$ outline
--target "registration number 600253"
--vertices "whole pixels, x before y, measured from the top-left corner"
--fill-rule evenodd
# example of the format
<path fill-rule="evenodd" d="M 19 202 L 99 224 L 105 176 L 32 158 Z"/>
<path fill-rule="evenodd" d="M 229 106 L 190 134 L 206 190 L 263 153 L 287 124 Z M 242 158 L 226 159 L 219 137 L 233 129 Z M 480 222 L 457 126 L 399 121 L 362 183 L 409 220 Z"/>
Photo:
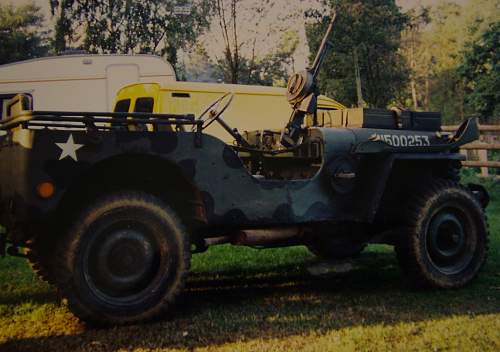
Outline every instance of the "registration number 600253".
<path fill-rule="evenodd" d="M 403 135 L 381 134 L 376 134 L 374 140 L 383 141 L 392 146 L 397 147 L 405 147 L 424 146 L 428 146 L 431 144 L 430 141 L 429 136 L 423 135 Z"/>

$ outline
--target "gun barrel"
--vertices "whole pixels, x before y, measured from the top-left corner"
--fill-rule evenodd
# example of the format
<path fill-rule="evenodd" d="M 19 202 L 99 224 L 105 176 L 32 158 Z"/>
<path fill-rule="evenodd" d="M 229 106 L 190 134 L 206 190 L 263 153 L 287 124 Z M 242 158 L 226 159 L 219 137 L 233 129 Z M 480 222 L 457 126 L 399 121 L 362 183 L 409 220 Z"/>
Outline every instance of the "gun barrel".
<path fill-rule="evenodd" d="M 330 35 L 333 30 L 334 23 L 337 15 L 335 10 L 333 10 L 331 16 L 331 20 L 326 32 L 323 38 L 316 56 L 311 69 L 312 74 L 314 79 L 316 79 L 320 69 L 325 57 L 328 43 L 328 39 Z"/>

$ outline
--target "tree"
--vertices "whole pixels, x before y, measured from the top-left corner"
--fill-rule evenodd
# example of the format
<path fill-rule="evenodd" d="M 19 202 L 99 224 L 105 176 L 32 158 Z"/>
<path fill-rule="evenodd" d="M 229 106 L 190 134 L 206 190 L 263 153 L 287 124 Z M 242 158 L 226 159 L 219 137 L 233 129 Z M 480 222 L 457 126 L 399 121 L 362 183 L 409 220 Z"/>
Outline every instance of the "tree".
<path fill-rule="evenodd" d="M 235 83 L 269 85 L 285 85 L 284 81 L 294 63 L 293 57 L 299 41 L 297 33 L 284 25 L 288 19 L 298 14 L 298 7 L 291 4 L 285 4 L 287 10 L 281 9 L 281 18 L 271 20 L 268 16 L 276 4 L 267 0 L 216 0 L 214 6 L 214 20 L 212 30 L 218 29 L 223 42 L 222 55 L 216 55 L 216 77 L 228 83 Z M 273 39 L 279 45 L 266 48 L 267 54 L 262 54 L 258 52 L 264 42 L 268 42 L 271 34 L 276 38 L 279 34 L 280 40 Z"/>
<path fill-rule="evenodd" d="M 53 14 L 58 17 L 56 25 L 56 45 L 59 50 L 82 42 L 81 47 L 89 52 L 98 53 L 145 53 L 165 55 L 170 63 L 175 65 L 177 61 L 177 51 L 189 43 L 193 43 L 201 32 L 208 26 L 208 16 L 211 0 L 195 0 L 189 5 L 187 1 L 165 0 L 134 1 L 128 0 L 97 0 L 89 1 L 67 0 L 50 0 Z M 180 15 L 176 13 L 175 8 L 182 5 L 190 6 L 190 15 Z"/>
<path fill-rule="evenodd" d="M 420 61 L 419 66 L 429 68 L 428 72 L 422 72 L 426 86 L 421 89 L 424 93 L 426 103 L 424 108 L 428 110 L 436 110 L 442 112 L 444 121 L 448 123 L 454 123 L 464 119 L 468 109 L 465 103 L 465 93 L 462 81 L 457 73 L 456 69 L 459 64 L 459 53 L 464 44 L 463 41 L 466 36 L 464 28 L 466 21 L 464 10 L 460 5 L 453 3 L 441 3 L 430 10 L 430 22 L 431 30 L 423 29 L 421 46 L 418 51 L 428 54 L 417 57 Z"/>
<path fill-rule="evenodd" d="M 239 73 L 241 69 L 242 62 L 240 54 L 240 49 L 241 45 L 237 29 L 237 13 L 238 15 L 237 6 L 240 0 L 229 0 L 227 4 L 225 0 L 216 0 L 215 5 L 215 13 L 222 33 L 224 44 L 224 59 L 219 60 L 219 67 L 226 65 L 228 69 L 227 70 L 229 81 L 231 83 L 238 83 L 239 79 Z"/>
<path fill-rule="evenodd" d="M 418 110 L 421 105 L 424 109 L 428 109 L 429 103 L 429 81 L 432 69 L 432 58 L 430 57 L 428 48 L 424 44 L 424 35 L 423 30 L 430 22 L 429 8 L 423 7 L 417 10 L 413 9 L 405 13 L 409 18 L 407 26 L 403 32 L 402 41 L 402 51 L 408 62 L 410 70 L 410 89 L 411 101 L 414 109 Z M 403 105 L 410 105 L 406 103 Z"/>
<path fill-rule="evenodd" d="M 215 81 L 215 66 L 209 56 L 204 46 L 200 43 L 196 43 L 186 51 L 187 63 L 184 59 L 181 65 L 182 73 L 181 78 L 184 78 L 189 81 L 202 82 L 211 82 Z"/>
<path fill-rule="evenodd" d="M 236 71 L 233 71 L 229 62 L 225 59 L 219 59 L 216 64 L 215 77 L 225 82 L 271 86 L 286 86 L 286 79 L 291 68 L 293 68 L 293 56 L 298 44 L 298 38 L 296 33 L 292 32 L 286 32 L 282 37 L 280 43 L 275 50 L 262 57 L 256 56 L 254 47 L 249 58 L 242 55 L 238 57 L 238 67 Z M 237 81 L 233 82 L 234 74 L 236 74 Z"/>
<path fill-rule="evenodd" d="M 297 48 L 299 41 L 298 34 L 295 32 L 290 30 L 283 33 L 281 37 L 281 41 L 274 52 L 269 53 L 262 58 L 253 58 L 248 66 L 247 81 L 244 83 L 253 84 L 278 86 L 285 87 L 287 82 L 286 79 L 291 68 L 291 72 L 295 71 L 293 55 Z"/>
<path fill-rule="evenodd" d="M 494 22 L 489 25 L 489 27 L 476 42 L 470 43 L 470 45 L 463 55 L 463 61 L 458 70 L 459 76 L 465 80 L 467 96 L 466 100 L 486 122 L 496 114 L 500 113 L 500 22 Z"/>
<path fill-rule="evenodd" d="M 45 33 L 40 33 L 37 28 L 43 21 L 43 17 L 40 12 L 40 9 L 33 4 L 29 4 L 16 7 L 10 4 L 0 4 L 0 64 L 38 57 L 45 55 L 48 51 L 48 47 L 45 43 Z"/>
<path fill-rule="evenodd" d="M 408 72 L 406 62 L 399 52 L 401 32 L 409 19 L 400 10 L 393 0 L 368 0 L 364 1 L 340 0 L 329 0 L 328 6 L 337 10 L 338 16 L 332 40 L 334 46 L 333 51 L 327 58 L 319 77 L 320 90 L 324 93 L 332 96 L 348 105 L 356 105 L 359 99 L 357 91 L 361 90 L 365 102 L 371 107 L 385 107 L 396 98 L 399 92 L 405 89 L 408 78 Z M 317 11 L 310 11 L 307 16 L 319 19 L 319 23 L 311 24 L 306 27 L 307 36 L 312 56 L 316 52 L 329 21 L 328 16 L 324 16 Z M 361 89 L 356 89 L 356 71 L 359 71 L 359 84 Z"/>
<path fill-rule="evenodd" d="M 456 3 L 448 2 L 441 2 L 429 8 L 428 13 L 429 21 L 419 22 L 421 10 L 412 10 L 407 14 L 411 17 L 410 26 L 403 34 L 403 53 L 411 67 L 411 78 L 409 87 L 405 90 L 407 106 L 415 105 L 411 96 L 414 88 L 418 108 L 429 110 L 442 111 L 444 123 L 457 123 L 462 120 L 468 115 L 476 112 L 467 96 L 470 90 L 465 87 L 464 81 L 457 71 L 463 59 L 462 51 L 480 38 L 490 23 L 498 21 L 498 0 L 476 0 L 467 2 L 462 6 Z"/>

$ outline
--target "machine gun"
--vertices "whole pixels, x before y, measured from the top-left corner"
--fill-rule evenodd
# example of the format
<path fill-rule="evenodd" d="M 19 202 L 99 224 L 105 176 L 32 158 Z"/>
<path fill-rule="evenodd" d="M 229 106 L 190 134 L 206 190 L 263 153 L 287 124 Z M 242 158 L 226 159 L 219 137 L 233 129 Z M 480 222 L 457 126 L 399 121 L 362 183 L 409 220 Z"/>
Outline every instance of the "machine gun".
<path fill-rule="evenodd" d="M 333 45 L 329 40 L 336 18 L 336 13 L 334 10 L 331 15 L 331 20 L 320 46 L 312 66 L 292 75 L 288 81 L 287 88 L 287 98 L 292 107 L 293 111 L 280 141 L 283 146 L 287 148 L 292 148 L 300 144 L 303 120 L 306 114 L 312 114 L 316 113 L 317 105 L 317 97 L 319 93 L 317 86 L 317 77 L 328 51 Z"/>

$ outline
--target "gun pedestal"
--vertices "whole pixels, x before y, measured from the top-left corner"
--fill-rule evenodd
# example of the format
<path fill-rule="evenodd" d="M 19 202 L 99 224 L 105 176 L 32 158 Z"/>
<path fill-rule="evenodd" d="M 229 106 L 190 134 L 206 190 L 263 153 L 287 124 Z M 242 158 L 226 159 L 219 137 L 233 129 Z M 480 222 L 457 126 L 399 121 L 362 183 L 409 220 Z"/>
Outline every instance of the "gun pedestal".
<path fill-rule="evenodd" d="M 336 12 L 333 10 L 330 23 L 321 43 L 320 47 L 314 61 L 312 67 L 294 74 L 290 78 L 287 85 L 287 98 L 293 109 L 291 116 L 280 141 L 283 146 L 287 148 L 291 148 L 297 146 L 300 140 L 304 118 L 305 114 L 312 114 L 316 113 L 317 107 L 317 96 L 319 95 L 317 87 L 317 76 L 326 56 L 328 49 L 334 45 L 327 40 L 331 34 L 336 17 Z"/>

